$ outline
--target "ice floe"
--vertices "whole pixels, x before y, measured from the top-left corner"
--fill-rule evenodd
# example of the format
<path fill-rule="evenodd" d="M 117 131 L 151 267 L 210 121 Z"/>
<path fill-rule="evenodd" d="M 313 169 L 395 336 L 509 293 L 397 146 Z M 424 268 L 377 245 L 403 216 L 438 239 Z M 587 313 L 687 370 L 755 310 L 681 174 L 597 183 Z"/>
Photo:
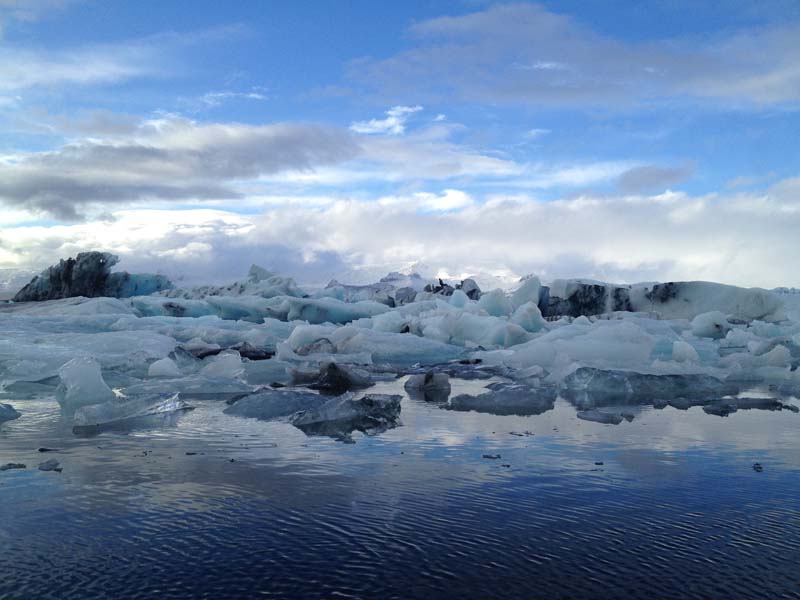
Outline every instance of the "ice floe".
<path fill-rule="evenodd" d="M 533 415 L 550 410 L 559 395 L 575 405 L 581 418 L 608 423 L 627 416 L 614 407 L 639 404 L 685 408 L 699 406 L 712 415 L 778 405 L 742 399 L 742 393 L 759 387 L 783 396 L 800 393 L 800 303 L 790 294 L 704 282 L 676 282 L 620 285 L 584 280 L 558 280 L 547 283 L 533 275 L 523 278 L 515 288 L 481 290 L 473 278 L 449 281 L 393 272 L 372 285 L 351 285 L 333 280 L 326 287 L 305 289 L 292 279 L 254 265 L 243 280 L 228 285 L 170 289 L 162 278 L 111 273 L 116 257 L 103 253 L 86 253 L 55 266 L 33 280 L 17 298 L 22 301 L 0 304 L 0 398 L 18 401 L 41 396 L 54 398 L 79 427 L 93 427 L 177 412 L 186 400 L 236 400 L 227 411 L 230 415 L 287 419 L 305 431 L 334 431 L 342 440 L 350 434 L 331 421 L 357 423 L 352 431 L 374 432 L 394 425 L 394 401 L 369 392 L 374 383 L 408 374 L 404 389 L 413 398 L 435 402 L 447 410 Z M 496 379 L 481 393 L 451 393 L 451 379 Z M 0 420 L 19 412 L 0 404 Z M 361 396 L 340 395 L 362 389 Z"/>

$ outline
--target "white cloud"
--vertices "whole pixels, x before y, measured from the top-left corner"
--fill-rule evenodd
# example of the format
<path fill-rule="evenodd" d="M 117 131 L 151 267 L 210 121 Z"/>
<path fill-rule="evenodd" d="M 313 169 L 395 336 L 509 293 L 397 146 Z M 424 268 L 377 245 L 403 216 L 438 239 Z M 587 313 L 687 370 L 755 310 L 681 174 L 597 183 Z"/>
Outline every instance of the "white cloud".
<path fill-rule="evenodd" d="M 114 212 L 115 220 L 48 227 L 6 227 L 0 231 L 0 267 L 41 268 L 63 256 L 98 247 L 123 254 L 126 270 L 161 269 L 173 276 L 181 274 L 191 281 L 223 281 L 244 275 L 250 262 L 268 262 L 265 266 L 315 283 L 377 265 L 385 269 L 406 268 L 419 260 L 442 272 L 520 275 L 534 271 L 546 278 L 577 276 L 616 281 L 704 279 L 750 286 L 798 285 L 796 262 L 796 235 L 800 222 L 797 194 L 798 180 L 785 180 L 762 195 L 694 196 L 673 192 L 656 196 L 582 197 L 546 203 L 501 194 L 479 203 L 455 187 L 436 194 L 417 194 L 360 200 L 334 197 L 305 206 L 302 199 L 282 199 L 260 215 L 241 215 L 219 210 L 154 211 L 132 210 Z"/>
<path fill-rule="evenodd" d="M 779 104 L 800 102 L 800 23 L 789 22 L 738 33 L 726 32 L 711 38 L 634 41 L 604 35 L 568 16 L 531 3 L 495 4 L 483 10 L 458 16 L 439 17 L 417 23 L 410 29 L 417 42 L 414 47 L 384 59 L 353 61 L 349 75 L 381 96 L 395 98 L 411 97 L 433 101 L 457 98 L 469 102 L 478 102 L 572 106 L 597 105 L 614 106 L 693 99 L 730 104 Z"/>
<path fill-rule="evenodd" d="M 537 139 L 542 137 L 550 133 L 549 129 L 538 128 L 534 128 L 526 131 L 525 137 L 529 139 Z"/>
<path fill-rule="evenodd" d="M 386 111 L 387 118 L 383 119 L 372 119 L 368 121 L 353 122 L 349 128 L 356 133 L 367 134 L 382 134 L 399 135 L 405 132 L 405 124 L 409 115 L 422 110 L 423 106 L 396 106 Z"/>
<path fill-rule="evenodd" d="M 247 92 L 224 91 L 210 92 L 203 94 L 199 99 L 200 103 L 208 107 L 216 107 L 222 105 L 225 101 L 238 99 L 264 101 L 270 99 L 261 88 L 255 88 Z"/>

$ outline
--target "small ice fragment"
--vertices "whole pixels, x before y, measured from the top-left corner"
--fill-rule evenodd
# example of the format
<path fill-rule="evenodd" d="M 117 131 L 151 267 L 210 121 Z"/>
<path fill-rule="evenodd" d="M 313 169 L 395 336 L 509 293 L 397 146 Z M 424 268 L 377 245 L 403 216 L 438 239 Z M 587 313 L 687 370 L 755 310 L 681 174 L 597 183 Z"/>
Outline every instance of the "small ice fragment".
<path fill-rule="evenodd" d="M 38 469 L 42 471 L 49 471 L 62 472 L 59 461 L 54 459 L 50 459 L 43 462 L 38 465 Z"/>
<path fill-rule="evenodd" d="M 725 417 L 732 413 L 736 412 L 738 410 L 738 406 L 735 401 L 725 400 L 720 400 L 703 406 L 703 410 L 708 414 Z"/>
<path fill-rule="evenodd" d="M 451 387 L 448 374 L 444 373 L 426 372 L 428 373 L 414 375 L 410 376 L 404 385 L 404 389 L 408 392 L 410 396 L 428 401 L 437 402 L 446 402 L 452 388 Z"/>
<path fill-rule="evenodd" d="M 199 372 L 202 376 L 214 378 L 232 379 L 236 379 L 242 376 L 245 371 L 241 358 L 238 352 L 234 351 L 226 351 L 208 359 L 209 363 Z"/>
<path fill-rule="evenodd" d="M 148 377 L 181 377 L 182 374 L 176 363 L 172 359 L 165 357 L 151 364 L 148 369 Z"/>
<path fill-rule="evenodd" d="M 243 417 L 269 420 L 284 417 L 288 417 L 300 411 L 311 410 L 323 405 L 329 399 L 324 396 L 306 391 L 284 390 L 268 390 L 253 394 L 237 400 L 223 411 L 227 414 Z"/>
<path fill-rule="evenodd" d="M 527 303 L 531 303 L 538 306 L 540 300 L 541 290 L 541 282 L 537 276 L 532 275 L 523 279 L 521 284 L 511 295 L 510 301 L 515 311 Z"/>
<path fill-rule="evenodd" d="M 696 362 L 700 360 L 699 355 L 693 346 L 687 342 L 678 340 L 673 342 L 672 351 L 672 359 L 678 362 Z"/>
<path fill-rule="evenodd" d="M 719 311 L 713 311 L 697 315 L 691 322 L 692 333 L 696 336 L 717 339 L 724 339 L 731 327 L 727 319 L 726 315 Z"/>
<path fill-rule="evenodd" d="M 179 394 L 174 394 L 166 398 L 162 395 L 126 400 L 116 400 L 100 404 L 83 407 L 75 412 L 74 420 L 76 427 L 92 427 L 131 420 L 143 417 L 192 409 L 190 405 L 179 399 Z"/>
<path fill-rule="evenodd" d="M 7 463 L 0 466 L 0 471 L 3 471 L 15 469 L 26 469 L 27 467 L 25 464 L 21 463 Z"/>
<path fill-rule="evenodd" d="M 368 373 L 340 365 L 334 362 L 321 363 L 318 370 L 307 371 L 298 369 L 291 371 L 293 383 L 306 386 L 312 389 L 333 393 L 342 393 L 349 390 L 366 388 L 373 384 Z"/>
<path fill-rule="evenodd" d="M 513 311 L 513 307 L 511 302 L 506 296 L 502 289 L 496 289 L 495 290 L 482 294 L 478 302 L 478 306 L 492 316 L 509 316 Z"/>
<path fill-rule="evenodd" d="M 290 418 L 290 423 L 308 435 L 322 435 L 345 441 L 353 431 L 360 431 L 367 435 L 373 435 L 397 426 L 401 408 L 401 395 L 371 394 L 356 399 L 350 393 L 330 399 L 322 405 L 310 410 L 298 412 Z"/>
<path fill-rule="evenodd" d="M 499 415 L 537 415 L 553 409 L 556 395 L 554 390 L 547 388 L 531 388 L 524 385 L 499 382 L 488 386 L 487 391 L 478 395 L 460 394 L 450 399 L 449 403 L 445 408 L 449 410 L 460 411 L 471 411 Z"/>
<path fill-rule="evenodd" d="M 617 413 L 602 411 L 596 409 L 581 411 L 576 412 L 579 419 L 605 424 L 618 425 L 628 416 L 624 416 L 620 413 Z M 632 415 L 630 415 L 630 420 L 632 420 Z"/>
<path fill-rule="evenodd" d="M 111 401 L 116 397 L 103 379 L 99 363 L 92 358 L 84 357 L 76 357 L 65 364 L 58 370 L 61 381 L 56 390 L 56 398 L 64 411 L 72 412 L 82 407 Z"/>

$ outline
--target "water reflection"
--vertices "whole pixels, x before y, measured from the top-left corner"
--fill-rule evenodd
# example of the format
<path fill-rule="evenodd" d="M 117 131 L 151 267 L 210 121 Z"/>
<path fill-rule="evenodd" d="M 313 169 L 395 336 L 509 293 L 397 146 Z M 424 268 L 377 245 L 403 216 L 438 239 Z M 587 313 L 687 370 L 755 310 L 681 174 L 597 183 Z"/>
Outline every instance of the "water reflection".
<path fill-rule="evenodd" d="M 23 462 L 29 469 L 0 472 L 0 553 L 7 567 L 0 585 L 0 597 L 75 597 L 178 596 L 250 597 L 260 592 L 279 597 L 493 597 L 500 584 L 506 597 L 775 597 L 793 595 L 800 586 L 795 565 L 800 556 L 800 518 L 795 508 L 799 489 L 800 439 L 796 434 L 800 416 L 786 410 L 739 410 L 722 419 L 704 412 L 702 406 L 594 403 L 532 390 L 536 412 L 496 414 L 515 404 L 497 399 L 520 391 L 498 377 L 484 380 L 453 380 L 449 402 L 430 402 L 405 395 L 403 379 L 379 383 L 367 392 L 402 394 L 400 425 L 370 437 L 353 430 L 354 446 L 307 434 L 286 422 L 250 419 L 224 413 L 225 402 L 200 400 L 176 421 L 76 437 L 51 398 L 13 401 L 23 417 L 0 426 L 0 462 Z M 576 407 L 631 412 L 635 420 L 614 426 L 577 419 Z M 61 474 L 35 471 L 35 465 L 54 455 L 64 469 Z M 59 452 L 39 454 L 38 447 L 59 448 Z M 796 398 L 780 398 L 782 405 L 796 405 Z"/>

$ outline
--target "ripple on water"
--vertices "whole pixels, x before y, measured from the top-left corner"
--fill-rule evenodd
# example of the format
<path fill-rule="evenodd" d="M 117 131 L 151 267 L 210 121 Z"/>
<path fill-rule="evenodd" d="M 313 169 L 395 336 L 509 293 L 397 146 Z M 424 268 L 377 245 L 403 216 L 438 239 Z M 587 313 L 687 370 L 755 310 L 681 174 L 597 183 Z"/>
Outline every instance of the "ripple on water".
<path fill-rule="evenodd" d="M 0 598 L 301 597 L 462 598 L 557 598 L 796 597 L 800 586 L 800 514 L 798 507 L 800 448 L 794 414 L 750 411 L 723 419 L 696 410 L 640 410 L 633 422 L 614 426 L 577 421 L 574 408 L 559 400 L 552 411 L 531 418 L 454 412 L 404 398 L 400 427 L 350 445 L 307 436 L 288 425 L 224 416 L 224 403 L 201 402 L 171 427 L 81 438 L 73 435 L 50 399 L 17 402 L 23 418 L 0 427 L 0 462 L 27 462 L 28 470 L 0 472 L 0 557 L 4 562 Z M 62 474 L 38 472 L 34 465 L 54 455 L 65 467 Z M 40 445 L 60 449 L 51 455 L 36 452 Z M 767 466 L 762 474 L 751 469 L 756 460 Z M 483 453 L 501 454 L 501 460 L 484 460 Z"/>

